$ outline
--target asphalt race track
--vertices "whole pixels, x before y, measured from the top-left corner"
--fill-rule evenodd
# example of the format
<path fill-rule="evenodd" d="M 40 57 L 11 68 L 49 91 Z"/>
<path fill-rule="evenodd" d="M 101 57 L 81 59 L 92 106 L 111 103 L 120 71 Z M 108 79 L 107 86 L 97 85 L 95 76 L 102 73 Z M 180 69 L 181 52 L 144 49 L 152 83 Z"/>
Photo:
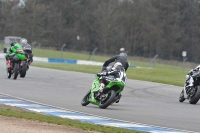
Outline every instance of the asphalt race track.
<path fill-rule="evenodd" d="M 1 72 L 0 77 L 0 93 L 8 94 L 13 96 L 22 98 L 45 104 L 47 104 L 55 106 L 96 115 L 133 122 L 178 129 L 191 131 L 200 132 L 200 102 L 196 105 L 192 105 L 187 101 L 183 103 L 179 103 L 178 98 L 181 91 L 183 87 L 179 87 L 168 85 L 148 82 L 133 80 L 128 80 L 125 88 L 122 94 L 122 98 L 119 103 L 111 105 L 106 109 L 101 109 L 94 105 L 90 104 L 85 107 L 81 106 L 80 102 L 85 94 L 91 87 L 92 82 L 94 78 L 94 74 L 89 74 L 74 72 L 40 68 L 34 67 L 30 67 L 30 69 L 27 73 L 27 75 L 25 79 L 18 77 L 18 80 L 9 79 L 7 78 L 5 60 L 0 60 L 0 68 Z"/>

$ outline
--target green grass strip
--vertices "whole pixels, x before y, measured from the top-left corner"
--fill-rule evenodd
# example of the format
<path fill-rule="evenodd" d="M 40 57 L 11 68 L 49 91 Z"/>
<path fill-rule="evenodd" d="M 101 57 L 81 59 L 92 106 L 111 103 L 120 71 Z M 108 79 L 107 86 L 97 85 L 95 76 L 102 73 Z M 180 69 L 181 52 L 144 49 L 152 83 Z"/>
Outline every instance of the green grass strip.
<path fill-rule="evenodd" d="M 90 131 L 96 131 L 104 133 L 145 133 L 143 132 L 137 131 L 124 129 L 120 128 L 104 126 L 100 125 L 96 125 L 88 123 L 78 121 L 65 118 L 63 118 L 47 115 L 37 113 L 23 110 L 17 109 L 11 109 L 9 106 L 5 108 L 0 108 L 0 115 L 11 117 L 19 118 L 23 118 L 29 120 L 36 120 L 40 122 L 45 122 L 53 124 L 62 125 L 68 126 L 85 130 Z"/>

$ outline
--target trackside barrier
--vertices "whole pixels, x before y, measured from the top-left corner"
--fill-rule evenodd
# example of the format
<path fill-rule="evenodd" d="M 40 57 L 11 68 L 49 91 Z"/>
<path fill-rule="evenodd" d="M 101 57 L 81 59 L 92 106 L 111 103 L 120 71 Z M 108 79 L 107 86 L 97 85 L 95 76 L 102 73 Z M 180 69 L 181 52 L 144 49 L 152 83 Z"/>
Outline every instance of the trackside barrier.
<path fill-rule="evenodd" d="M 33 57 L 33 61 L 46 62 L 48 62 L 48 58 L 37 57 Z"/>
<path fill-rule="evenodd" d="M 59 59 L 55 58 L 51 58 L 35 57 L 34 55 L 33 60 L 34 61 L 42 62 L 57 63 L 61 63 L 72 64 L 83 65 L 87 65 L 102 66 L 103 64 L 103 62 L 90 61 L 82 60 L 71 60 Z M 131 66 L 128 68 L 144 68 L 150 69 L 152 68 L 146 67 Z M 5 59 L 5 53 L 0 53 L 0 57 L 1 59 Z"/>
<path fill-rule="evenodd" d="M 6 59 L 5 58 L 5 53 L 0 53 L 0 58 Z"/>
<path fill-rule="evenodd" d="M 92 65 L 101 66 L 104 64 L 101 62 L 90 61 L 82 60 L 68 60 L 60 59 L 52 58 L 48 58 L 48 62 L 53 63 L 66 63 L 71 64 L 86 65 Z"/>
<path fill-rule="evenodd" d="M 33 60 L 34 61 L 42 62 L 57 63 L 64 63 L 71 64 L 75 64 L 82 65 L 80 64 L 85 65 L 92 65 L 101 66 L 104 64 L 101 62 L 90 61 L 82 60 L 68 60 L 62 59 L 50 58 L 36 57 L 34 55 Z M 1 59 L 5 59 L 5 53 L 0 53 L 0 57 Z"/>
<path fill-rule="evenodd" d="M 48 62 L 48 58 L 38 57 L 33 57 L 34 62 L 35 61 L 44 62 Z M 0 53 L 0 59 L 5 59 L 5 55 L 7 54 L 3 53 Z"/>
<path fill-rule="evenodd" d="M 53 63 L 64 63 L 73 64 L 77 64 L 77 60 L 68 60 L 60 59 L 52 58 L 48 58 L 48 62 Z"/>
<path fill-rule="evenodd" d="M 77 64 L 88 65 L 93 65 L 102 66 L 104 64 L 101 62 L 89 61 L 81 60 L 77 60 Z"/>

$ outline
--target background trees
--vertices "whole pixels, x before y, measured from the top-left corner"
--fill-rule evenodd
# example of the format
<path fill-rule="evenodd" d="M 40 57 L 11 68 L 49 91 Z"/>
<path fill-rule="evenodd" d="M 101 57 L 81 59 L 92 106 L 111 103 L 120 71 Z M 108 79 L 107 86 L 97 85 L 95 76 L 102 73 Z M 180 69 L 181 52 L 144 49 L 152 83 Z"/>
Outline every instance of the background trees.
<path fill-rule="evenodd" d="M 2 39 L 6 36 L 10 35 L 17 36 L 21 36 L 27 38 L 31 44 L 31 42 L 37 42 L 37 45 L 56 47 L 59 49 L 65 42 L 67 49 L 76 50 L 81 50 L 90 51 L 96 47 L 98 47 L 98 52 L 105 54 L 114 54 L 118 53 L 120 47 L 124 47 L 127 51 L 129 55 L 148 57 L 152 57 L 158 54 L 160 58 L 170 60 L 182 60 L 181 52 L 186 50 L 189 61 L 199 62 L 200 56 L 198 50 L 200 47 L 200 0 L 58 0 L 27 0 L 25 6 L 17 6 L 19 1 L 0 0 L 0 38 Z M 76 40 L 78 35 L 81 40 Z"/>

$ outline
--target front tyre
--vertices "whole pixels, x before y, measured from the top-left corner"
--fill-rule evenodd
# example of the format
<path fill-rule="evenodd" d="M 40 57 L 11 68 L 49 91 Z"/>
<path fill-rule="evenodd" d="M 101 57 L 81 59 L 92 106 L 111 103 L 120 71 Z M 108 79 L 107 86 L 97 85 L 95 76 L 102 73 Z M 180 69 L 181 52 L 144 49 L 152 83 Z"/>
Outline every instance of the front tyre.
<path fill-rule="evenodd" d="M 189 98 L 189 103 L 191 104 L 195 104 L 199 101 L 200 97 L 200 86 L 198 86 L 197 90 L 194 96 Z"/>
<path fill-rule="evenodd" d="M 106 93 L 107 97 L 105 100 L 100 100 L 99 108 L 104 109 L 106 108 L 114 102 L 116 96 L 116 92 L 113 90 L 110 91 Z"/>
<path fill-rule="evenodd" d="M 184 94 L 184 88 L 180 94 L 179 98 L 179 102 L 181 102 L 185 101 Z"/>
<path fill-rule="evenodd" d="M 81 102 L 82 106 L 87 106 L 90 102 L 89 101 L 89 97 L 91 93 L 90 89 L 85 96 L 83 98 Z"/>

